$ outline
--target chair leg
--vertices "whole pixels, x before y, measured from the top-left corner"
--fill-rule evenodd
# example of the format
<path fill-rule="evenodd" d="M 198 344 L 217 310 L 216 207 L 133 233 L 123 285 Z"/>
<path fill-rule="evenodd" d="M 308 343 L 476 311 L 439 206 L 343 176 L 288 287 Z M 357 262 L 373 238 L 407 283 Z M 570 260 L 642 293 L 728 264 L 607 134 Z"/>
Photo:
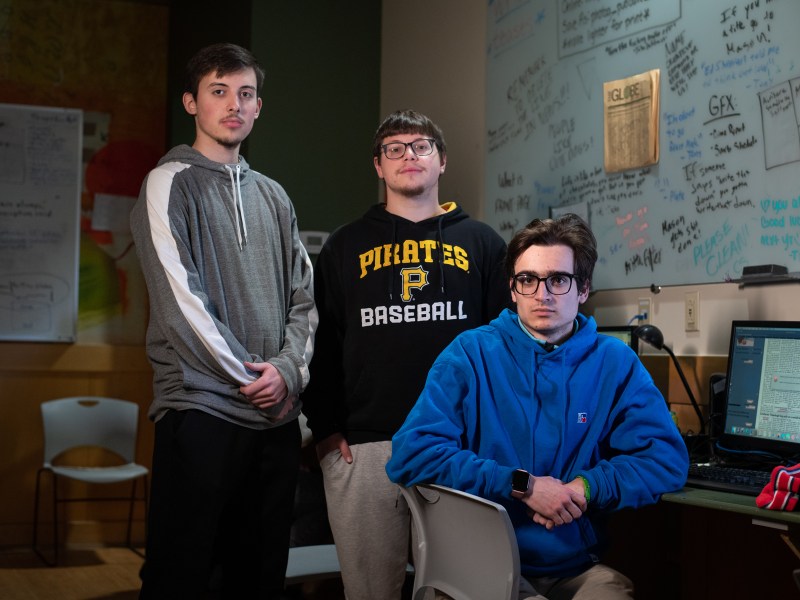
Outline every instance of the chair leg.
<path fill-rule="evenodd" d="M 58 483 L 58 477 L 54 472 L 52 475 L 52 497 L 53 519 L 53 557 L 54 555 L 53 564 L 54 566 L 58 564 L 59 553 L 58 544 L 58 495 L 57 491 Z"/>
<path fill-rule="evenodd" d="M 146 550 L 146 546 L 148 538 L 149 526 L 149 486 L 148 475 L 143 476 L 144 506 L 144 529 L 145 551 L 142 555 L 143 558 L 145 558 Z"/>
<path fill-rule="evenodd" d="M 144 496 L 144 512 L 145 540 L 147 539 L 148 530 L 149 524 L 149 486 L 148 477 L 146 474 L 143 478 Z"/>
<path fill-rule="evenodd" d="M 145 555 L 132 545 L 132 523 L 135 503 L 138 498 L 136 496 L 136 491 L 139 479 L 133 480 L 129 505 L 129 510 L 126 540 L 126 544 L 129 549 L 144 559 Z M 141 478 L 143 481 L 144 495 L 143 499 L 145 508 L 145 528 L 146 530 L 147 516 L 147 503 L 148 499 L 147 492 L 147 477 L 146 475 Z"/>
<path fill-rule="evenodd" d="M 48 560 L 42 554 L 38 547 L 39 508 L 40 500 L 40 481 L 43 470 L 41 467 L 37 472 L 35 490 L 33 527 L 32 538 L 32 549 L 43 562 L 49 566 L 52 566 Z"/>
<path fill-rule="evenodd" d="M 132 531 L 132 522 L 134 510 L 135 498 L 135 494 L 138 480 L 134 479 L 131 484 L 131 492 L 129 504 L 129 510 L 127 526 L 126 545 L 130 548 L 132 547 L 131 543 Z"/>
<path fill-rule="evenodd" d="M 52 561 L 46 557 L 38 546 L 39 528 L 39 510 L 40 500 L 41 478 L 46 469 L 40 468 L 37 472 L 36 480 L 34 506 L 34 516 L 32 542 L 32 549 L 46 565 L 52 567 L 57 564 L 57 557 Z M 55 475 L 50 479 L 55 486 Z"/>

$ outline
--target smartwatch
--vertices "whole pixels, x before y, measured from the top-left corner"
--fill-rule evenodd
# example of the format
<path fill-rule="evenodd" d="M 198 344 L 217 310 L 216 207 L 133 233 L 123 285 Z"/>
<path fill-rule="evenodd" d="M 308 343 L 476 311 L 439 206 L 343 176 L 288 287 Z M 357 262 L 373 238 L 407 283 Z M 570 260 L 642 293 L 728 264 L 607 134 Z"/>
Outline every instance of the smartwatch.
<path fill-rule="evenodd" d="M 518 469 L 512 473 L 512 482 L 511 497 L 517 499 L 523 499 L 531 494 L 533 486 L 533 477 L 526 470 Z"/>

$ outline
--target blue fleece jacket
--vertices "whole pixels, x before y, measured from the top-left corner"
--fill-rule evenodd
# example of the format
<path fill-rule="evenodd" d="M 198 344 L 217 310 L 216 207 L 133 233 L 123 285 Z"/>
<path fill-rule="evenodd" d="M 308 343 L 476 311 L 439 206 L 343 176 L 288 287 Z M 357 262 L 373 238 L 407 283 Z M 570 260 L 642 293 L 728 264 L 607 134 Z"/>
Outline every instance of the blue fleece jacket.
<path fill-rule="evenodd" d="M 549 354 L 521 330 L 516 313 L 506 310 L 488 325 L 462 333 L 442 352 L 431 369 L 424 390 L 401 429 L 393 437 L 392 457 L 385 470 L 392 481 L 405 485 L 430 482 L 466 491 L 506 505 L 518 539 L 522 573 L 531 576 L 570 576 L 594 564 L 603 545 L 602 524 L 609 511 L 630 507 L 638 507 L 656 502 L 663 493 L 682 488 L 688 471 L 688 453 L 662 396 L 636 354 L 620 340 L 598 333 L 594 320 L 579 314 L 577 333 Z M 571 523 L 548 530 L 530 520 L 523 502 L 510 499 L 512 471 L 523 468 L 536 476 L 551 476 L 567 482 L 581 474 L 589 482 L 591 499 L 586 514 Z"/>

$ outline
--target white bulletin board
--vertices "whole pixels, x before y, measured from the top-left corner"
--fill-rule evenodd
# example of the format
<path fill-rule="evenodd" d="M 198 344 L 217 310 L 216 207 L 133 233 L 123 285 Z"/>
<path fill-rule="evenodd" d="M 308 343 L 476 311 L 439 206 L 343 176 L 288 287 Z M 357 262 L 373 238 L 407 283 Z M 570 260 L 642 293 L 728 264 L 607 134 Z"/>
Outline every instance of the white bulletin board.
<path fill-rule="evenodd" d="M 71 342 L 76 338 L 78 298 L 79 243 L 79 224 L 81 181 L 82 115 L 81 110 L 0 104 L 0 340 Z"/>

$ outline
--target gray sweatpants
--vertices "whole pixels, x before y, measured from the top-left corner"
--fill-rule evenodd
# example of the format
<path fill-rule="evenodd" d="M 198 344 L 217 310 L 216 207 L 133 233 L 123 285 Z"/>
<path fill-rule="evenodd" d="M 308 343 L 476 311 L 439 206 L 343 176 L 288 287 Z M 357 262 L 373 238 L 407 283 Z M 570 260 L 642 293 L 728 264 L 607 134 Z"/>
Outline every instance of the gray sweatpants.
<path fill-rule="evenodd" d="M 328 515 L 341 567 L 345 593 L 348 600 L 399 600 L 406 573 L 409 552 L 410 520 L 409 510 L 398 486 L 389 480 L 384 468 L 391 455 L 391 441 L 350 445 L 354 463 L 347 464 L 337 449 L 322 458 L 320 465 L 323 473 Z"/>

